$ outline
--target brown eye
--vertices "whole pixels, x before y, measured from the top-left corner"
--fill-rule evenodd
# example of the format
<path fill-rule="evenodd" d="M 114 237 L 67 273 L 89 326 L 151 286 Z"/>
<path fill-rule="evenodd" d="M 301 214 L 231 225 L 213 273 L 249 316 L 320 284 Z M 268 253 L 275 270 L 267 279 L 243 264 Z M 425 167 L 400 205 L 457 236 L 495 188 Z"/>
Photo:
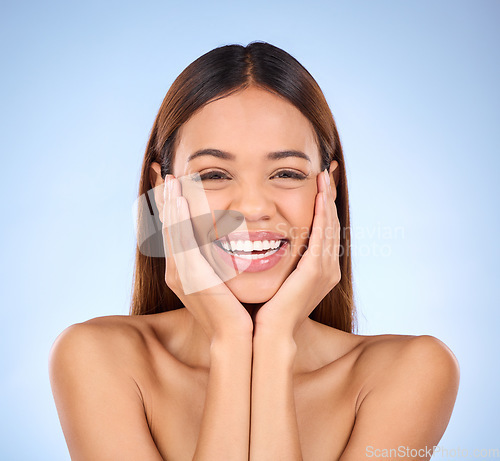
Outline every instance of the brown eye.
<path fill-rule="evenodd" d="M 307 178 L 307 176 L 302 173 L 296 171 L 290 170 L 284 170 L 277 172 L 273 177 L 273 178 L 282 179 L 290 179 L 303 180 Z"/>
<path fill-rule="evenodd" d="M 222 180 L 229 179 L 229 177 L 224 173 L 220 171 L 211 171 L 206 173 L 200 174 L 200 178 L 202 181 L 211 180 Z"/>

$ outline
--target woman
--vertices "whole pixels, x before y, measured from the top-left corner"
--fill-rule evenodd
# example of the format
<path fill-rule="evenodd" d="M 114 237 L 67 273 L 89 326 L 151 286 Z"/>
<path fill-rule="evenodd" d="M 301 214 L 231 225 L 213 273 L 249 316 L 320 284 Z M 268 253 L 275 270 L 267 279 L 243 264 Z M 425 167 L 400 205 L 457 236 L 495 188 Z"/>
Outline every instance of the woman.
<path fill-rule="evenodd" d="M 53 344 L 50 362 L 51 384 L 65 437 L 73 460 L 294 460 L 429 459 L 449 421 L 458 389 L 459 374 L 457 362 L 450 350 L 435 337 L 394 335 L 364 336 L 353 334 L 354 314 L 351 272 L 348 195 L 343 153 L 334 120 L 322 93 L 312 76 L 291 55 L 269 44 L 255 41 L 246 47 L 235 45 L 216 48 L 190 64 L 171 86 L 155 120 L 143 164 L 139 191 L 138 242 L 131 316 L 103 316 L 67 328 Z"/>

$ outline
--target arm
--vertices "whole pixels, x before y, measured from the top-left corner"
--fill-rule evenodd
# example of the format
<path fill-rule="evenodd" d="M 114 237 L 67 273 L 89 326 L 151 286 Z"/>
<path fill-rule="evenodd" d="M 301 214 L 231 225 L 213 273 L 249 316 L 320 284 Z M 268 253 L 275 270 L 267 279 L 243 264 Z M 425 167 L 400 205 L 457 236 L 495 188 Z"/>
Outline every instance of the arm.
<path fill-rule="evenodd" d="M 145 415 L 139 388 L 132 377 L 122 367 L 117 354 L 98 326 L 85 324 L 74 324 L 62 332 L 52 346 L 49 362 L 49 371 L 51 386 L 61 425 L 72 461 L 95 461 L 126 460 L 163 461 L 151 436 Z"/>
<path fill-rule="evenodd" d="M 190 221 L 191 217 L 187 200 L 182 194 L 180 181 L 167 175 L 164 190 L 165 207 L 162 211 L 164 230 L 164 245 L 167 250 L 165 282 L 176 294 L 203 329 L 210 341 L 210 368 L 205 403 L 198 440 L 193 461 L 218 461 L 222 460 L 241 461 L 248 461 L 250 414 L 250 391 L 253 323 L 249 314 L 218 276 L 196 246 L 196 241 Z M 182 231 L 178 228 L 177 223 L 183 223 Z"/>
<path fill-rule="evenodd" d="M 273 298 L 261 307 L 256 316 L 254 342 L 254 359 L 252 381 L 252 397 L 250 455 L 250 461 L 283 459 L 289 461 L 302 461 L 302 456 L 294 401 L 293 382 L 293 367 L 296 351 L 295 335 L 299 327 L 321 300 L 339 281 L 341 276 L 339 262 L 340 225 L 334 202 L 334 188 L 330 186 L 329 177 L 326 171 L 318 176 L 318 193 L 316 197 L 314 220 L 307 250 L 299 261 L 295 270 L 289 275 Z M 324 231 L 332 225 L 332 233 Z"/>
<path fill-rule="evenodd" d="M 231 341 L 213 340 L 211 348 L 211 361 L 206 398 L 199 437 L 193 461 L 216 461 L 225 460 L 248 461 L 250 420 L 250 390 L 252 351 L 252 332 L 246 338 L 239 337 Z"/>
<path fill-rule="evenodd" d="M 302 461 L 294 399 L 293 384 L 293 367 L 296 351 L 296 346 L 294 340 L 287 340 L 256 331 L 254 339 L 254 349 L 252 379 L 251 433 L 250 442 L 250 461 L 282 460 L 293 461 Z"/>
<path fill-rule="evenodd" d="M 433 447 L 437 445 L 445 430 L 450 418 L 458 390 L 459 376 L 459 368 L 456 359 L 449 349 L 439 340 L 431 336 L 421 336 L 410 339 L 394 358 L 391 364 L 379 372 L 359 407 L 351 437 L 339 461 L 356 461 L 364 459 L 396 459 L 400 460 L 429 459 L 432 454 Z"/>

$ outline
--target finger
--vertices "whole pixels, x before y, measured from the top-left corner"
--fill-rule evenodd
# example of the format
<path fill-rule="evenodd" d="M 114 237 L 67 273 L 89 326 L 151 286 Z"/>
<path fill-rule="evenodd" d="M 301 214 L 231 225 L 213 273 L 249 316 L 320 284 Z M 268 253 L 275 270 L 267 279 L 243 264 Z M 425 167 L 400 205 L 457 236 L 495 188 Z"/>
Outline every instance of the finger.
<path fill-rule="evenodd" d="M 171 207 L 170 202 L 170 196 L 169 187 L 171 175 L 166 175 L 164 182 L 164 189 L 163 194 L 164 202 L 163 200 L 162 221 L 162 233 L 165 252 L 165 257 L 167 261 L 172 255 L 172 250 L 170 238 L 168 233 L 169 229 L 170 217 L 169 215 Z"/>
<path fill-rule="evenodd" d="M 328 222 L 332 225 L 334 230 L 333 235 L 337 242 L 340 238 L 340 221 L 339 221 L 337 208 L 335 200 L 336 200 L 336 189 L 335 184 L 330 184 L 331 179 L 329 174 L 326 178 L 328 183 L 328 194 L 330 198 L 329 201 L 330 205 L 328 208 L 329 217 L 328 215 Z"/>
<path fill-rule="evenodd" d="M 192 229 L 190 229 L 190 223 L 189 219 L 183 221 L 180 216 L 179 209 L 179 203 L 181 199 L 181 187 L 178 179 L 172 177 L 169 191 L 169 209 L 168 232 L 171 241 L 172 259 L 172 264 L 175 265 L 176 270 L 181 280 L 185 280 L 187 270 L 186 251 L 189 246 L 184 244 L 190 233 L 192 234 Z"/>
<path fill-rule="evenodd" d="M 329 272 L 337 284 L 341 278 L 340 259 L 340 237 L 341 227 L 337 207 L 335 202 L 336 196 L 336 189 L 334 184 L 332 185 L 328 184 L 329 205 L 328 210 L 329 215 L 328 218 L 329 225 L 328 252 L 327 250 L 329 262 L 328 262 Z"/>
<path fill-rule="evenodd" d="M 338 216 L 337 208 L 336 203 L 336 199 L 337 195 L 336 186 L 334 183 L 331 183 L 331 177 L 327 172 L 326 179 L 328 194 L 330 197 L 329 203 L 331 203 L 331 208 L 330 206 L 328 212 L 330 215 L 328 218 L 328 222 L 332 223 L 336 231 L 334 234 L 335 235 L 340 233 L 340 222 Z"/>
<path fill-rule="evenodd" d="M 337 231 L 334 217 L 336 213 L 335 209 L 335 205 L 331 189 L 330 178 L 328 171 L 325 169 L 323 173 L 323 180 L 325 203 L 325 226 L 323 230 L 324 232 L 324 254 L 325 258 L 331 258 L 335 250 L 335 238 Z"/>
<path fill-rule="evenodd" d="M 180 223 L 177 205 L 177 198 L 181 196 L 180 190 L 180 186 L 179 182 L 177 178 L 171 177 L 170 181 L 170 187 L 168 188 L 169 194 L 169 212 L 168 233 L 171 243 L 174 257 L 177 253 L 182 252 L 181 232 L 179 232 L 179 225 Z"/>
<path fill-rule="evenodd" d="M 328 226 L 326 232 L 327 236 L 326 251 L 325 250 L 326 255 L 330 260 L 330 262 L 338 262 L 340 254 L 340 233 L 341 229 L 337 207 L 335 201 L 336 194 L 333 193 L 333 188 L 329 182 L 330 177 L 327 178 L 328 186 L 328 197 L 327 216 Z"/>
<path fill-rule="evenodd" d="M 166 259 L 166 274 L 171 274 L 171 280 L 176 279 L 177 269 L 174 255 L 175 253 L 175 247 L 173 223 L 175 222 L 175 209 L 172 190 L 173 188 L 175 179 L 173 175 L 166 175 L 166 193 L 164 211 L 164 217 L 165 229 L 164 234 L 167 241 L 168 249 L 168 255 Z"/>
<path fill-rule="evenodd" d="M 320 257 L 323 252 L 323 247 L 324 229 L 326 220 L 325 218 L 326 202 L 325 198 L 324 185 L 320 183 L 320 191 L 317 193 L 315 203 L 315 209 L 311 232 L 309 240 L 308 249 L 304 255 L 305 257 L 307 252 L 310 256 Z M 318 175 L 322 177 L 322 174 Z"/>

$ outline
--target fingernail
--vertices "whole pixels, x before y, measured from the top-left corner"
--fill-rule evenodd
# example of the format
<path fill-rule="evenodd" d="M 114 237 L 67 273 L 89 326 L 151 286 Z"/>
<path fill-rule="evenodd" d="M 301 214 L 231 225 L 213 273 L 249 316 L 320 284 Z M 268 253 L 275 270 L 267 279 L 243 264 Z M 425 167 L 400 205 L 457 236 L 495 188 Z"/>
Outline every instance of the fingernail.
<path fill-rule="evenodd" d="M 169 191 L 168 186 L 168 176 L 169 175 L 165 176 L 165 180 L 163 186 L 163 196 L 166 201 L 168 198 Z"/>
<path fill-rule="evenodd" d="M 173 177 L 171 176 L 168 178 L 167 187 L 170 193 L 173 189 Z"/>
<path fill-rule="evenodd" d="M 180 210 L 181 204 L 181 197 L 176 197 L 176 205 L 178 210 Z"/>
<path fill-rule="evenodd" d="M 326 177 L 326 181 L 329 186 L 330 184 L 330 177 L 327 169 L 325 169 L 324 172 Z"/>

